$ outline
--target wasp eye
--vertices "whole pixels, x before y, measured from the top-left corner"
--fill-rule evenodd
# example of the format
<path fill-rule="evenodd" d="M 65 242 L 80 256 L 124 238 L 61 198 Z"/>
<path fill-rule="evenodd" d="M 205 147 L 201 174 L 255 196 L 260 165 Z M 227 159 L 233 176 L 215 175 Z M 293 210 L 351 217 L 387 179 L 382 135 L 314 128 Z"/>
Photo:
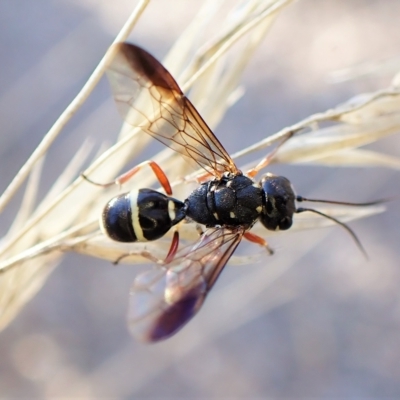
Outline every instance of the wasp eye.
<path fill-rule="evenodd" d="M 291 217 L 287 216 L 280 221 L 279 225 L 279 229 L 281 230 L 285 230 L 289 229 L 292 225 L 292 221 L 293 222 Z"/>

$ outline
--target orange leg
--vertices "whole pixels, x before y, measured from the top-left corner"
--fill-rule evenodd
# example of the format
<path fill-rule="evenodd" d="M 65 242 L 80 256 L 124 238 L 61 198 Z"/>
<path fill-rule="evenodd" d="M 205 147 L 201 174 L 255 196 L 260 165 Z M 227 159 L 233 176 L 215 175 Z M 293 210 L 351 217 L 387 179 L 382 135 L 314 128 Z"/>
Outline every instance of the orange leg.
<path fill-rule="evenodd" d="M 244 237 L 249 241 L 260 245 L 266 248 L 270 255 L 271 255 L 274 253 L 273 249 L 270 248 L 266 240 L 259 236 L 249 231 L 248 231 L 244 233 Z"/>
<path fill-rule="evenodd" d="M 211 173 L 209 172 L 205 172 L 201 174 L 194 177 L 190 175 L 180 179 L 178 182 L 181 183 L 191 183 L 196 182 L 200 184 L 212 179 L 215 176 Z"/>
<path fill-rule="evenodd" d="M 86 176 L 82 174 L 82 177 L 89 182 L 95 185 L 103 187 L 108 187 L 116 184 L 121 185 L 125 183 L 130 179 L 142 168 L 149 165 L 153 171 L 156 177 L 168 195 L 172 195 L 172 189 L 169 181 L 166 175 L 158 164 L 152 160 L 148 160 L 136 166 L 118 177 L 114 181 L 107 183 L 103 184 L 95 182 L 91 180 Z"/>
<path fill-rule="evenodd" d="M 201 184 L 202 183 L 207 181 L 215 177 L 214 176 L 214 175 L 209 172 L 204 172 L 204 173 L 200 175 L 195 178 L 196 181 Z"/>
<path fill-rule="evenodd" d="M 294 135 L 295 131 L 290 131 L 276 147 L 274 150 L 273 150 L 264 158 L 253 168 L 250 170 L 245 174 L 251 178 L 254 178 L 260 170 L 264 168 L 269 165 L 271 161 L 274 157 L 281 146 Z"/>
<path fill-rule="evenodd" d="M 169 251 L 164 261 L 164 264 L 167 264 L 171 262 L 174 258 L 177 252 L 179 244 L 179 234 L 177 230 L 175 230 L 173 236 L 173 237 Z"/>

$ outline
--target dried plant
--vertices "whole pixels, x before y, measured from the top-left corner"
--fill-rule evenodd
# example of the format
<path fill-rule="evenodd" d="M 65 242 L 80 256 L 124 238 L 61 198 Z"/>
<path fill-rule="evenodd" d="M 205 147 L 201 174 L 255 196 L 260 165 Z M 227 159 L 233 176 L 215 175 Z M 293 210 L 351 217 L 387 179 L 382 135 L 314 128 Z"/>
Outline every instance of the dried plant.
<path fill-rule="evenodd" d="M 130 264 L 146 262 L 139 254 L 144 248 L 162 259 L 170 243 L 170 237 L 153 242 L 129 245 L 110 241 L 99 231 L 98 221 L 100 213 L 107 200 L 120 191 L 120 187 L 100 188 L 89 183 L 80 176 L 81 172 L 98 182 L 110 182 L 141 152 L 152 138 L 124 125 L 116 143 L 100 154 L 86 170 L 82 171 L 92 147 L 89 142 L 85 143 L 39 205 L 35 200 L 45 154 L 54 140 L 90 93 L 103 74 L 107 64 L 114 55 L 109 50 L 88 82 L 74 101 L 61 116 L 0 198 L 1 211 L 13 197 L 23 182 L 28 179 L 22 204 L 13 224 L 1 242 L 0 285 L 0 328 L 4 328 L 42 286 L 51 272 L 60 262 L 65 252 L 72 251 L 114 261 L 130 252 L 122 261 Z M 213 39 L 204 44 L 193 54 L 193 50 L 202 37 L 202 30 L 215 10 L 211 2 L 206 2 L 203 8 L 172 48 L 164 61 L 165 66 L 175 77 L 184 91 L 190 90 L 190 97 L 210 127 L 215 128 L 225 112 L 241 95 L 240 76 L 255 50 L 267 34 L 273 22 L 292 0 L 247 0 L 233 13 L 227 15 Z M 392 86 L 374 93 L 363 94 L 326 112 L 313 115 L 233 155 L 240 166 L 240 157 L 261 150 L 268 152 L 269 146 L 279 143 L 288 132 L 295 132 L 294 136 L 280 148 L 273 160 L 274 163 L 309 163 L 341 167 L 358 166 L 381 166 L 400 169 L 400 159 L 358 148 L 399 131 L 400 125 L 400 89 L 395 80 Z M 198 171 L 188 171 L 188 167 L 178 154 L 166 149 L 154 157 L 173 182 L 174 194 L 177 198 L 184 198 L 194 185 L 181 178 L 197 175 Z M 383 211 L 381 205 L 367 208 L 325 207 L 324 212 L 346 222 Z M 331 221 L 312 215 L 296 215 L 293 230 L 310 229 L 331 225 Z M 144 169 L 124 187 L 126 191 L 134 187 L 150 187 L 156 184 L 154 176 Z M 148 2 L 142 1 L 114 41 L 124 41 Z M 190 241 L 198 235 L 195 227 L 184 223 L 180 228 L 181 239 Z M 274 234 L 256 225 L 253 230 L 259 235 Z M 249 262 L 250 258 L 235 258 L 232 262 L 240 263 Z M 208 96 L 213 86 L 213 96 Z M 55 217 L 58 224 L 51 224 Z"/>

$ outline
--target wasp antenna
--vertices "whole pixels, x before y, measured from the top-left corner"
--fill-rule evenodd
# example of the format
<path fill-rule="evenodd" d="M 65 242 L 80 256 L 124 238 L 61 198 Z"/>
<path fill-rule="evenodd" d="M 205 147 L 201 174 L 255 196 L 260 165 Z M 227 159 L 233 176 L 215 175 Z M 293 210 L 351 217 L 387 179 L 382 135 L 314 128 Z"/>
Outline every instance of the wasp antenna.
<path fill-rule="evenodd" d="M 368 255 L 357 236 L 356 235 L 352 229 L 346 224 L 335 218 L 324 213 L 314 209 L 304 208 L 298 208 L 295 213 L 301 213 L 307 211 L 315 213 L 333 221 L 343 227 L 352 237 L 360 251 L 361 251 L 367 260 L 368 260 Z"/>
<path fill-rule="evenodd" d="M 309 199 L 302 196 L 296 196 L 296 201 L 301 202 L 307 201 L 308 202 L 315 202 L 333 204 L 351 206 L 370 206 L 385 203 L 393 200 L 396 198 L 390 198 L 375 200 L 376 201 L 358 203 L 354 202 L 349 202 L 335 201 L 329 200 L 313 199 Z"/>

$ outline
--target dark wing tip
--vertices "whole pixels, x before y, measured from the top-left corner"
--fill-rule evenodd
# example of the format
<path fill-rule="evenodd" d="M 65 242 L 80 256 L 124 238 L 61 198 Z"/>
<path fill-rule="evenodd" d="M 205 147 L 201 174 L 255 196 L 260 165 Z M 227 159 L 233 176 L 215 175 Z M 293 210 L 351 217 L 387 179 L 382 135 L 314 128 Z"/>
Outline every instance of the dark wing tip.
<path fill-rule="evenodd" d="M 186 294 L 185 297 L 173 304 L 166 310 L 160 314 L 159 318 L 154 321 L 151 327 L 147 327 L 146 330 L 144 325 L 142 330 L 140 330 L 140 323 L 133 329 L 131 329 L 132 334 L 140 341 L 150 343 L 164 340 L 170 337 L 180 330 L 198 311 L 205 299 L 205 293 L 199 293 L 198 289 L 194 289 Z"/>
<path fill-rule="evenodd" d="M 145 76 L 156 86 L 169 90 L 173 90 L 182 95 L 183 94 L 179 86 L 171 75 L 158 60 L 145 50 L 140 47 L 130 43 L 125 42 L 114 45 L 116 52 L 124 57 L 131 66 L 133 70 L 137 71 L 141 75 Z"/>
<path fill-rule="evenodd" d="M 204 297 L 195 292 L 187 294 L 184 298 L 175 303 L 169 310 L 162 315 L 160 317 L 156 323 L 154 329 L 151 333 L 150 341 L 156 341 L 168 338 L 174 334 L 184 326 L 197 312 L 204 300 Z"/>

